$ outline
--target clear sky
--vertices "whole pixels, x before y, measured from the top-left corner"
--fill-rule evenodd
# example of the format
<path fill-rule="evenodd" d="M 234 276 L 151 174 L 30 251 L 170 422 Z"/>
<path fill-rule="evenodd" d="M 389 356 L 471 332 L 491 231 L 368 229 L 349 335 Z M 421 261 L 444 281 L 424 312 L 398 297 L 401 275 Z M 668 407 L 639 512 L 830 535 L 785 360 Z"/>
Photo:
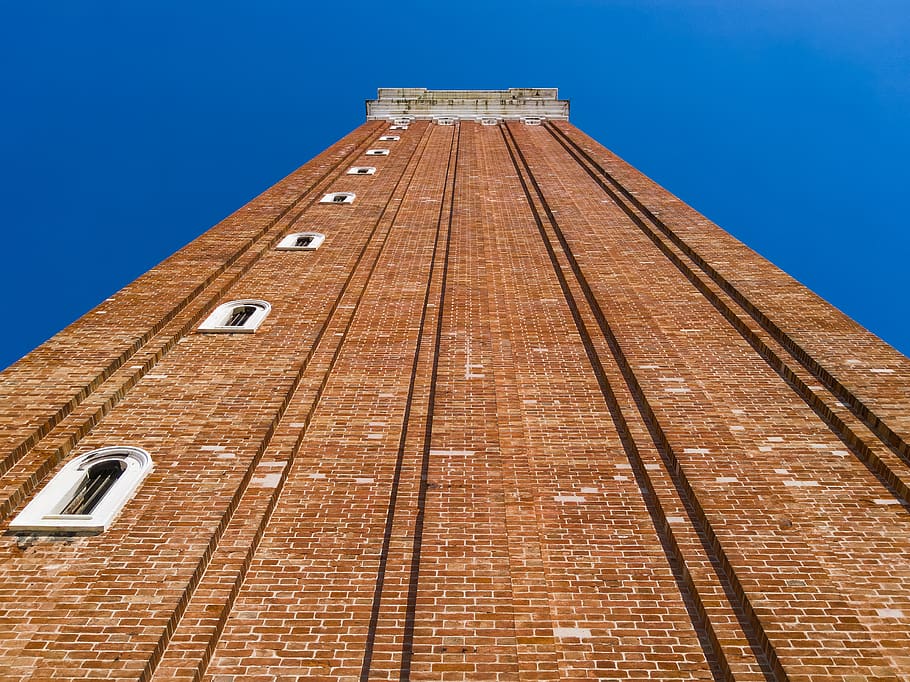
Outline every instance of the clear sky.
<path fill-rule="evenodd" d="M 0 344 L 0 367 L 5 367 L 364 121 L 364 103 L 379 87 L 488 88 L 556 86 L 572 103 L 571 121 L 903 352 L 910 353 L 907 209 L 910 141 L 910 3 L 906 0 L 564 0 L 423 2 L 176 1 L 0 0 L 0 191 L 5 254 L 0 280 L 8 311 Z"/>

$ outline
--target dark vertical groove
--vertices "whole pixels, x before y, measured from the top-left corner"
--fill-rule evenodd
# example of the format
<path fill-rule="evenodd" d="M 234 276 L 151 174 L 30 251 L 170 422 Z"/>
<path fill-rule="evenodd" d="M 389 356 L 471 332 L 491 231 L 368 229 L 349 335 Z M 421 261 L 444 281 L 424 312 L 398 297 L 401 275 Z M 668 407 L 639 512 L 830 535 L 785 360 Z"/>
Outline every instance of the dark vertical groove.
<path fill-rule="evenodd" d="M 809 388 L 791 368 L 716 294 L 706 284 L 655 232 L 651 230 L 637 214 L 619 198 L 617 194 L 564 142 L 548 127 L 554 137 L 641 231 L 700 293 L 805 403 L 827 427 L 876 478 L 884 490 L 906 506 L 910 505 L 910 489 L 900 476 L 875 454 L 873 450 Z M 898 451 L 884 443 L 897 456 L 907 464 L 907 459 Z M 599 168 L 589 157 L 585 156 L 594 167 Z M 613 180 L 614 184 L 620 187 L 619 183 Z M 569 140 L 573 148 L 577 146 Z"/>
<path fill-rule="evenodd" d="M 409 382 L 408 395 L 402 420 L 402 427 L 387 509 L 385 525 L 380 553 L 370 617 L 364 649 L 360 678 L 361 682 L 366 682 L 369 678 L 381 607 L 381 601 L 387 564 L 389 555 L 403 467 L 408 426 L 416 383 L 421 349 L 426 323 L 429 299 L 436 265 L 439 237 L 442 227 L 446 188 L 444 187 L 430 264 L 428 280 L 424 298 Z M 456 134 L 449 155 L 449 168 L 453 164 L 453 155 L 457 155 L 458 138 Z M 429 122 L 428 129 L 430 136 L 434 129 L 433 124 Z M 442 310 L 438 308 L 437 313 L 441 319 Z M 421 491 L 425 486 L 425 482 L 421 480 Z M 432 392 L 429 406 L 432 410 Z"/>
<path fill-rule="evenodd" d="M 272 421 L 243 478 L 234 493 L 222 518 L 190 579 L 177 607 L 172 614 L 152 656 L 147 662 L 139 679 L 145 682 L 153 675 L 200 582 L 211 559 L 217 549 L 224 532 L 231 521 L 262 457 L 266 450 L 298 387 L 311 360 L 355 274 L 384 215 L 391 203 L 391 193 L 383 211 L 373 228 L 369 238 L 365 242 L 350 272 L 318 332 L 309 352 L 301 364 Z M 279 488 L 273 496 L 273 500 L 277 500 L 277 495 L 289 471 L 290 466 L 286 466 Z M 331 367 L 327 371 L 322 386 L 327 382 Z M 405 168 L 398 183 L 402 181 L 407 168 Z M 303 213 L 305 208 L 298 212 L 297 217 Z M 302 432 L 298 444 L 303 437 Z M 234 588 L 239 590 L 239 584 Z"/>
<path fill-rule="evenodd" d="M 402 664 L 399 678 L 401 682 L 407 682 L 410 678 L 411 667 L 413 656 L 413 643 L 416 612 L 423 530 L 427 495 L 431 440 L 443 322 L 446 287 L 449 263 L 454 206 L 460 146 L 460 136 L 461 128 L 459 124 L 455 134 L 454 155 L 450 156 L 451 190 L 440 286 L 440 293 L 437 305 L 437 321 L 434 342 L 433 360 L 429 390 L 427 415 L 425 427 L 419 486 L 417 510 L 413 540 L 405 621 L 402 646 Z M 442 222 L 444 203 L 441 208 L 439 222 Z"/>
<path fill-rule="evenodd" d="M 774 339 L 802 366 L 831 392 L 897 456 L 910 466 L 910 445 L 878 417 L 854 394 L 828 371 L 801 346 L 771 320 L 752 302 L 651 211 L 577 143 L 558 127 L 548 124 L 547 128 L 560 144 L 575 157 L 584 157 L 595 170 L 596 174 L 586 167 L 586 171 L 607 191 L 612 194 L 605 185 L 604 178 L 632 204 L 668 239 L 688 257 L 719 287 L 728 295 L 760 326 Z M 648 229 L 637 216 L 633 217 L 629 209 L 616 199 L 614 199 L 642 230 Z"/>
<path fill-rule="evenodd" d="M 321 326 L 308 355 L 283 403 L 281 413 L 274 422 L 275 427 L 292 399 L 307 368 L 349 287 L 387 211 L 393 212 L 389 227 L 374 260 L 370 265 L 366 280 L 357 297 L 355 308 L 350 314 L 342 336 L 338 342 L 312 402 L 313 407 L 306 416 L 278 485 L 271 495 L 261 521 L 252 541 L 240 573 L 232 587 L 226 610 L 229 611 L 244 582 L 246 574 L 251 564 L 285 484 L 300 447 L 307 432 L 314 412 L 329 380 L 367 288 L 387 243 L 393 224 L 401 205 L 391 209 L 392 197 L 408 171 L 406 167 L 387 201 L 379 218 L 374 226 L 331 309 L 326 320 Z M 224 613 L 208 647 L 194 674 L 194 680 L 201 680 L 208 666 L 215 645 L 226 623 L 228 613 Z M 414 179 L 412 172 L 407 185 Z M 252 466 L 247 470 L 252 472 L 256 466 Z"/>
<path fill-rule="evenodd" d="M 0 475 L 6 472 L 45 437 L 67 416 L 111 377 L 115 371 L 137 352 L 183 310 L 199 297 L 223 274 L 270 231 L 334 172 L 336 178 L 340 173 L 339 169 L 359 149 L 368 145 L 375 134 L 369 134 L 346 155 L 315 181 L 261 230 L 220 266 L 134 344 L 128 354 L 124 355 L 100 374 L 81 392 L 78 402 L 69 401 L 51 420 L 60 417 L 46 428 L 42 427 L 21 445 L 0 462 Z M 45 476 L 74 448 L 95 422 L 125 398 L 142 377 L 157 365 L 207 310 L 203 308 L 192 316 L 164 343 L 159 351 L 130 376 L 126 378 L 121 388 L 78 425 L 71 427 L 72 436 L 65 445 L 55 450 L 21 486 L 0 503 L 0 521 L 9 515 L 23 499 L 33 492 Z M 245 265 L 225 283 L 214 292 L 206 305 L 210 305 L 245 274 L 255 263 L 255 258 Z M 296 221 L 303 212 L 317 200 L 313 195 L 309 202 L 297 212 L 292 221 Z"/>
<path fill-rule="evenodd" d="M 40 425 L 5 457 L 0 462 L 0 475 L 6 472 L 20 459 L 32 449 L 77 407 L 96 391 L 121 367 L 172 320 L 201 294 L 224 272 L 265 235 L 307 195 L 342 165 L 357 149 L 368 144 L 371 136 L 368 132 L 360 142 L 355 143 L 351 153 L 344 156 L 310 184 L 300 195 L 243 245 L 208 277 L 150 327 L 149 331 L 142 335 L 130 346 L 104 368 L 75 395 Z M 161 357 L 156 357 L 154 362 L 145 367 L 137 373 L 140 377 L 150 369 Z M 131 382 L 130 387 L 139 381 Z"/>
<path fill-rule="evenodd" d="M 511 131 L 507 129 L 511 155 L 552 265 L 572 314 L 604 397 L 614 421 L 666 557 L 715 678 L 729 678 L 731 674 L 722 650 L 715 640 L 710 623 L 697 603 L 694 586 L 684 567 L 675 539 L 667 531 L 666 519 L 618 401 L 609 383 L 592 339 L 585 325 L 569 285 L 533 200 L 531 192 L 519 168 L 519 159 L 547 216 L 547 221 L 554 233 L 617 364 L 645 424 L 686 509 L 694 528 L 722 586 L 733 609 L 760 665 L 768 679 L 787 679 L 763 631 L 758 642 L 756 632 L 743 617 L 752 611 L 740 586 L 731 584 L 721 567 L 729 564 L 716 553 L 714 544 L 706 539 L 715 537 L 703 514 L 695 513 L 697 504 L 690 488 L 679 481 L 679 469 L 671 464 L 669 444 L 651 409 L 617 340 L 576 261 L 534 175 Z"/>

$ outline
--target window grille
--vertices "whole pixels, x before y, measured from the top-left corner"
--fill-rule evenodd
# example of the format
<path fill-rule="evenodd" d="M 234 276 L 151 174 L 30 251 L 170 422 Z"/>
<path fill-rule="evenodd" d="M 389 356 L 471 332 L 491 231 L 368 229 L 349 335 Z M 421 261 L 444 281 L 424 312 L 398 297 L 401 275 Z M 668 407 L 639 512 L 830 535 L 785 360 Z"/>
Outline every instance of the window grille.
<path fill-rule="evenodd" d="M 107 460 L 91 466 L 70 500 L 59 513 L 66 515 L 90 515 L 101 500 L 110 490 L 125 470 L 125 464 L 118 460 Z"/>
<path fill-rule="evenodd" d="M 225 326 L 234 327 L 243 327 L 251 318 L 256 311 L 256 308 L 252 306 L 239 306 L 234 308 Z"/>

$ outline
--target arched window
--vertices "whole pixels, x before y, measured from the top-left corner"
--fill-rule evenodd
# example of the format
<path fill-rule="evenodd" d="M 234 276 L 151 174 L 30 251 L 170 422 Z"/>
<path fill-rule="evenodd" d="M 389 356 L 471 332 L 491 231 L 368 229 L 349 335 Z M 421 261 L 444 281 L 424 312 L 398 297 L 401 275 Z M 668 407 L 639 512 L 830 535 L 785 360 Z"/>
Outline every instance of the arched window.
<path fill-rule="evenodd" d="M 199 327 L 199 331 L 212 332 L 239 333 L 250 333 L 256 330 L 268 314 L 270 310 L 270 306 L 267 302 L 258 300 L 238 300 L 220 305 Z"/>
<path fill-rule="evenodd" d="M 141 482 L 154 466 L 150 455 L 139 448 L 124 446 L 102 448 L 77 457 L 64 466 L 16 517 L 10 525 L 10 531 L 64 531 L 101 532 L 109 528 L 117 514 L 134 494 Z"/>
<path fill-rule="evenodd" d="M 283 238 L 276 247 L 277 250 L 306 250 L 308 251 L 317 249 L 323 242 L 325 237 L 322 233 L 308 232 L 301 232 L 288 235 Z"/>
<path fill-rule="evenodd" d="M 356 195 L 351 192 L 335 192 L 324 195 L 320 202 L 320 203 L 341 204 L 352 204 Z"/>
<path fill-rule="evenodd" d="M 372 175 L 376 173 L 376 167 L 355 166 L 347 169 L 347 174 L 354 175 Z"/>
<path fill-rule="evenodd" d="M 374 148 L 376 149 L 369 149 L 364 153 L 368 156 L 388 156 L 390 152 L 388 149 Z"/>

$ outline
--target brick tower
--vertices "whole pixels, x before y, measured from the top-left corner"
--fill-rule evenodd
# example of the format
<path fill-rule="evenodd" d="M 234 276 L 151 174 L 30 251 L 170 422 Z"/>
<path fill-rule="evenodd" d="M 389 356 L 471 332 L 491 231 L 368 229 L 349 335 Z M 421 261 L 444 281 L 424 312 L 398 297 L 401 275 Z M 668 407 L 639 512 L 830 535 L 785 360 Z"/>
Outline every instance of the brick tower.
<path fill-rule="evenodd" d="M 384 89 L 367 106 L 366 123 L 2 373 L 2 509 L 5 527 L 0 576 L 0 680 L 532 680 L 583 679 L 910 680 L 910 361 L 577 130 L 554 89 L 447 91 Z"/>

